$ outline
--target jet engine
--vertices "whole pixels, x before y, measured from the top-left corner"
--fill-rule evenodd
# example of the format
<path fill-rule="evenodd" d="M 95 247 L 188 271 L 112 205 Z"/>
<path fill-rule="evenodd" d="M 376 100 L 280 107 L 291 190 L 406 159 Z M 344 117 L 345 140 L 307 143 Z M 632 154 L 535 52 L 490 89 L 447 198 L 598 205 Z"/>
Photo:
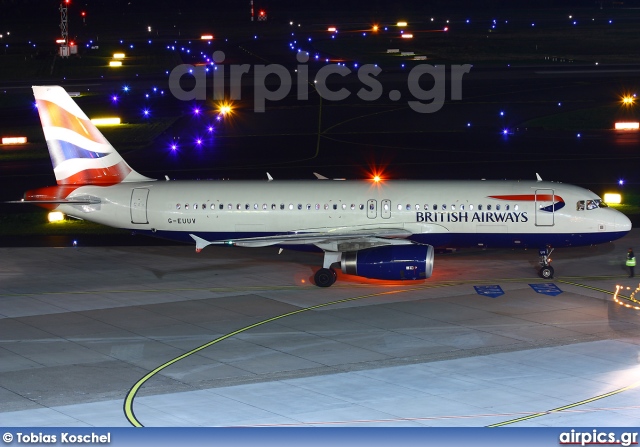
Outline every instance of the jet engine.
<path fill-rule="evenodd" d="M 375 279 L 392 280 L 412 280 L 427 279 L 432 275 L 434 260 L 434 248 L 429 245 L 389 245 L 348 252 L 342 252 L 341 269 L 343 273 Z"/>

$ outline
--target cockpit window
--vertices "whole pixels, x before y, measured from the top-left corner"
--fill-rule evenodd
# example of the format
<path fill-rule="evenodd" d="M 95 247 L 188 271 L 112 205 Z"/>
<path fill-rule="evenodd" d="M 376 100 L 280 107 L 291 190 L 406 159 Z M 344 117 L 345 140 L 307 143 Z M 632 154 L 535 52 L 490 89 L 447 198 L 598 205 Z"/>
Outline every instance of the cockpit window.
<path fill-rule="evenodd" d="M 587 211 L 599 208 L 603 208 L 607 207 L 606 203 L 605 203 L 600 199 L 591 199 L 587 200 L 577 201 L 577 210 L 580 211 L 587 210 Z"/>

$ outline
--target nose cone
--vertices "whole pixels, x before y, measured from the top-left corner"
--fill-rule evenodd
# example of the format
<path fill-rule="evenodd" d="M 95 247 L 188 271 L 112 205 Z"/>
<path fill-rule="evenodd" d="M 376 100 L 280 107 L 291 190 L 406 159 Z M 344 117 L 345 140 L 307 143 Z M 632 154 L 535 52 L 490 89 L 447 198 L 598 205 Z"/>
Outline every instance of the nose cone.
<path fill-rule="evenodd" d="M 632 224 L 630 220 L 627 216 L 620 212 L 616 211 L 615 222 L 615 231 L 622 232 L 628 232 L 632 229 Z"/>

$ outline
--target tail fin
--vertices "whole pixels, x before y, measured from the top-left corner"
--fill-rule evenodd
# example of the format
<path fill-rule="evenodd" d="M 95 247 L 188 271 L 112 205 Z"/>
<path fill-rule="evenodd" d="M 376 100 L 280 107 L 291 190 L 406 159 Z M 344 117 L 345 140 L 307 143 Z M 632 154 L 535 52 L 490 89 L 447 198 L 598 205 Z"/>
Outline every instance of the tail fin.
<path fill-rule="evenodd" d="M 132 182 L 153 180 L 134 171 L 100 132 L 61 86 L 32 86 L 58 186 L 59 185 L 111 185 L 123 182 Z"/>

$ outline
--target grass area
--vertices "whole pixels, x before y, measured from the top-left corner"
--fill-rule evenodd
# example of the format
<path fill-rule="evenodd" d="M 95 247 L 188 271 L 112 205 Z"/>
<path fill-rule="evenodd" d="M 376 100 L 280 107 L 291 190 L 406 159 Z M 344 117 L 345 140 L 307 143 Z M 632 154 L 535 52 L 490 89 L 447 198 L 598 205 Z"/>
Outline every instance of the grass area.
<path fill-rule="evenodd" d="M 640 121 L 640 113 L 618 105 L 607 105 L 570 111 L 533 119 L 525 122 L 521 124 L 522 127 L 537 128 L 542 128 L 550 130 L 608 130 L 613 129 L 616 121 Z"/>

